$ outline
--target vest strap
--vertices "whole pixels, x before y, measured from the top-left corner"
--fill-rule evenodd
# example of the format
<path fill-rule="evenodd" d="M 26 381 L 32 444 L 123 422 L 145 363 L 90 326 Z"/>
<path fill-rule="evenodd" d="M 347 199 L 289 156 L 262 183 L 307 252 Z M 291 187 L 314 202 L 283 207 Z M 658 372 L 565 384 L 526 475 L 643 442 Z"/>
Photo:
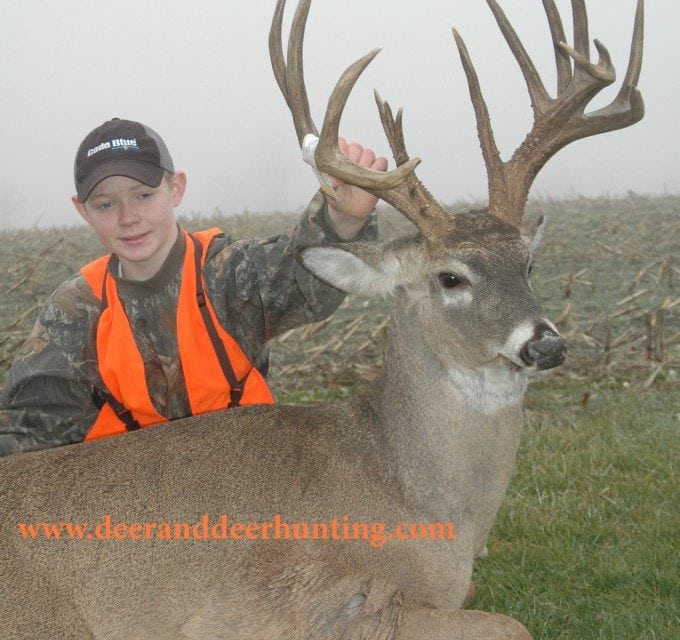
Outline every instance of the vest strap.
<path fill-rule="evenodd" d="M 244 390 L 245 383 L 252 370 L 252 365 L 241 381 L 237 379 L 223 343 L 219 336 L 209 311 L 207 307 L 202 275 L 202 245 L 194 235 L 188 234 L 194 245 L 194 255 L 196 279 L 196 294 L 198 306 L 206 328 L 219 362 L 221 368 L 230 386 L 230 398 L 229 407 L 238 407 Z"/>
<path fill-rule="evenodd" d="M 92 393 L 92 399 L 96 407 L 100 410 L 106 403 L 125 427 L 126 431 L 132 431 L 140 429 L 141 425 L 134 417 L 131 411 L 124 406 L 106 387 L 102 388 L 94 386 Z M 107 267 L 104 272 L 104 276 L 102 280 L 100 315 L 108 306 L 107 290 L 108 266 L 110 259 L 107 262 Z M 98 318 L 94 332 L 96 336 L 99 322 Z"/>
<path fill-rule="evenodd" d="M 131 411 L 121 403 L 107 390 L 94 386 L 92 393 L 92 399 L 96 407 L 100 409 L 107 403 L 118 418 L 124 425 L 127 431 L 132 431 L 140 429 L 141 425 L 134 417 Z"/>

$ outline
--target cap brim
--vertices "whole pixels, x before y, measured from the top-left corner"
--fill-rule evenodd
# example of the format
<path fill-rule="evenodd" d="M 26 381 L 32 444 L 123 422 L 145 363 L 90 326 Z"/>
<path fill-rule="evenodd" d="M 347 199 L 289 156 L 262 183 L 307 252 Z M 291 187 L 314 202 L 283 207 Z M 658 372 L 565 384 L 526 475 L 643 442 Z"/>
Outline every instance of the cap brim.
<path fill-rule="evenodd" d="M 113 176 L 123 176 L 131 178 L 151 187 L 158 187 L 162 180 L 165 168 L 145 163 L 140 163 L 127 160 L 113 160 L 100 165 L 93 169 L 77 186 L 77 194 L 80 201 L 85 202 L 98 183 L 107 178 Z"/>

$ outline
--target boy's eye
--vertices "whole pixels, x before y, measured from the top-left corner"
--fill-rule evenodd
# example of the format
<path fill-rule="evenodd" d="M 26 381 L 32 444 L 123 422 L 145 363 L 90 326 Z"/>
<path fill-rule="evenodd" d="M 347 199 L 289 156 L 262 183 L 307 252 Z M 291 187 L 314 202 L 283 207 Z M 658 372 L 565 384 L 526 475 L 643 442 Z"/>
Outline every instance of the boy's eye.
<path fill-rule="evenodd" d="M 102 202 L 97 205 L 97 209 L 102 210 L 107 210 L 111 208 L 112 204 L 111 202 Z"/>

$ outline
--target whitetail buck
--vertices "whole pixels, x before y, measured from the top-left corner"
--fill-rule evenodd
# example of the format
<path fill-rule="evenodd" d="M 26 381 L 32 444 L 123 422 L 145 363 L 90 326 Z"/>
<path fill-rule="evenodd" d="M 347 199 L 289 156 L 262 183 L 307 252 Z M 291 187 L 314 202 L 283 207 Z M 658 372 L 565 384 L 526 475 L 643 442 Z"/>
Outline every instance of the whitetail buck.
<path fill-rule="evenodd" d="M 319 276 L 350 292 L 396 296 L 382 375 L 352 400 L 305 407 L 279 406 L 253 407 L 200 416 L 102 441 L 12 457 L 0 461 L 0 638 L 314 639 L 416 639 L 529 638 L 522 625 L 504 616 L 461 610 L 475 555 L 483 546 L 512 474 L 522 423 L 522 402 L 528 370 L 553 368 L 564 360 L 565 344 L 531 293 L 526 276 L 538 234 L 520 224 L 531 181 L 550 156 L 573 140 L 627 126 L 643 118 L 644 107 L 637 88 L 643 41 L 643 2 L 638 2 L 629 66 L 620 92 L 608 107 L 585 114 L 590 99 L 615 79 L 607 49 L 595 40 L 600 61 L 591 64 L 585 2 L 573 0 L 575 44 L 569 47 L 553 0 L 543 1 L 555 47 L 558 83 L 556 99 L 549 96 L 530 59 L 495 0 L 487 0 L 527 82 L 536 120 L 531 132 L 507 163 L 500 159 L 474 69 L 460 36 L 454 32 L 469 85 L 489 181 L 490 203 L 487 209 L 452 215 L 440 207 L 416 178 L 405 148 L 400 117 L 378 98 L 379 112 L 398 168 L 383 175 L 352 166 L 337 150 L 338 125 L 349 91 L 376 51 L 349 66 L 331 96 L 315 157 L 318 169 L 377 194 L 416 224 L 419 233 L 386 243 L 350 244 L 305 249 L 300 259 Z M 455 522 L 455 541 L 389 541 L 380 549 L 361 541 L 109 540 L 22 540 L 18 522 L 98 522 L 108 513 L 114 522 L 197 521 L 202 513 L 245 521 L 270 521 L 278 513 L 287 521 L 325 521 L 348 514 L 354 522 Z M 280 40 L 284 0 L 278 1 L 269 43 L 276 77 L 293 114 L 298 138 L 317 133 L 310 116 L 302 75 L 303 32 L 311 0 L 301 0 L 292 25 L 286 65 Z"/>

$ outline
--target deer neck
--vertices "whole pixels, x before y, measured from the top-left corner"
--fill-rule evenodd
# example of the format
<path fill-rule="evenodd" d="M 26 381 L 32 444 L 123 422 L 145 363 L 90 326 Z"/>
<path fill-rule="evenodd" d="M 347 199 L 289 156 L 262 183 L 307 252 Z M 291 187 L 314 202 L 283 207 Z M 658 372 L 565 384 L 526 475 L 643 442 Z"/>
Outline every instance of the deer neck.
<path fill-rule="evenodd" d="M 522 402 L 526 384 L 526 374 L 495 363 L 473 369 L 446 365 L 440 355 L 429 350 L 414 307 L 398 304 L 388 327 L 384 369 L 374 388 L 385 427 L 384 438 L 402 493 L 413 502 L 427 503 L 433 514 L 490 510 L 491 521 L 506 489 L 514 465 L 522 423 Z"/>

